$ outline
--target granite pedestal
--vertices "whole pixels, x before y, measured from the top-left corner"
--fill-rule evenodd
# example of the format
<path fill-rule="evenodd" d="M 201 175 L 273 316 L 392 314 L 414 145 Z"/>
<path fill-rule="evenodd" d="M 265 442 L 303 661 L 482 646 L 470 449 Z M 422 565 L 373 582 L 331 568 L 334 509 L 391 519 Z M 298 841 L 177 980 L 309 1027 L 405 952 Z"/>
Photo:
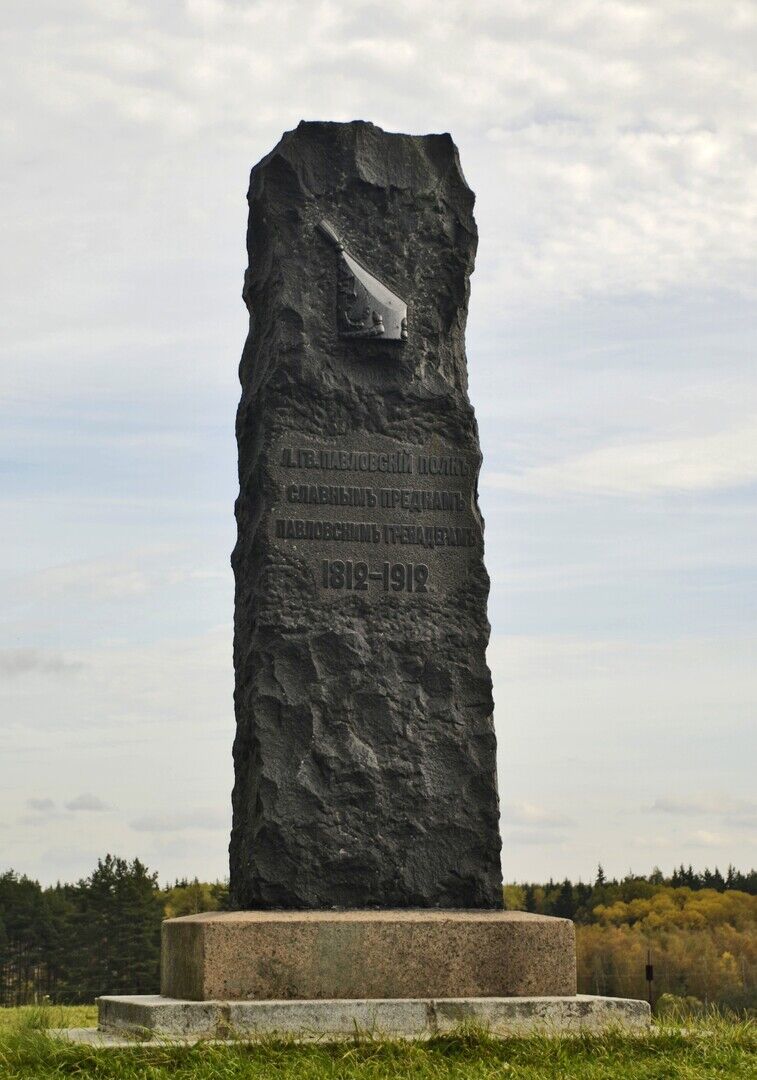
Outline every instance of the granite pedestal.
<path fill-rule="evenodd" d="M 619 1026 L 638 1030 L 649 1025 L 649 1006 L 644 1002 L 576 995 L 575 941 L 572 921 L 519 912 L 411 910 L 384 911 L 208 913 L 168 920 L 163 923 L 161 996 L 110 996 L 99 999 L 99 1036 L 79 1032 L 83 1040 L 106 1046 L 147 1035 L 170 1040 L 246 1038 L 275 1035 L 299 1039 L 375 1036 L 425 1038 L 470 1022 L 501 1036 L 539 1030 L 559 1033 Z"/>
<path fill-rule="evenodd" d="M 574 930 L 572 921 L 513 911 L 369 910 L 365 911 L 275 912 L 257 911 L 201 914 L 166 920 L 163 924 L 161 993 L 165 996 L 190 1000 L 377 999 L 500 997 L 571 995 L 577 993 Z"/>

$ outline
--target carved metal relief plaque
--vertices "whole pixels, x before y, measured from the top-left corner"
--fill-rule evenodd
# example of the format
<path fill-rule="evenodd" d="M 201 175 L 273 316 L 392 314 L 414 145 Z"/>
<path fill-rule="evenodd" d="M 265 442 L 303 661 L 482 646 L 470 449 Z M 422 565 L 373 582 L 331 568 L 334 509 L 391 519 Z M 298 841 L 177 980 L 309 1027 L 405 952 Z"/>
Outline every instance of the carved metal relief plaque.
<path fill-rule="evenodd" d="M 404 342 L 407 338 L 407 304 L 387 286 L 367 270 L 358 259 L 346 249 L 332 225 L 324 219 L 319 224 L 322 233 L 335 245 L 339 254 L 337 289 L 337 318 L 339 335 L 347 338 L 393 340 Z"/>

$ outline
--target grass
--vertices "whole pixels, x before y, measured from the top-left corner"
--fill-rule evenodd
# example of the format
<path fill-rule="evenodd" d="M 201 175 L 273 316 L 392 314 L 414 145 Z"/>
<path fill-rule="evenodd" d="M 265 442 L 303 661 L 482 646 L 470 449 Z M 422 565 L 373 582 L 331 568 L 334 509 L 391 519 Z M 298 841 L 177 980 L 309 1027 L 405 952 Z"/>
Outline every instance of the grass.
<path fill-rule="evenodd" d="M 15 1008 L 0 1008 L 0 1041 L 6 1033 L 51 1028 L 97 1027 L 97 1005 L 92 1005 L 66 1006 L 45 1005 L 41 1006 L 23 1006 Z"/>
<path fill-rule="evenodd" d="M 754 1079 L 757 1074 L 757 1035 L 754 1022 L 729 1020 L 715 1015 L 686 1024 L 658 1023 L 650 1034 L 632 1036 L 617 1031 L 598 1036 L 548 1037 L 536 1036 L 499 1040 L 471 1030 L 426 1042 L 356 1041 L 351 1043 L 304 1045 L 269 1040 L 223 1046 L 203 1045 L 184 1047 L 150 1044 L 127 1050 L 99 1050 L 56 1042 L 44 1033 L 47 1026 L 95 1026 L 95 1010 L 91 1007 L 0 1010 L 0 1077 L 4 1080 L 50 1080 L 73 1076 L 78 1080 L 291 1080 L 457 1080 L 656 1080 Z"/>

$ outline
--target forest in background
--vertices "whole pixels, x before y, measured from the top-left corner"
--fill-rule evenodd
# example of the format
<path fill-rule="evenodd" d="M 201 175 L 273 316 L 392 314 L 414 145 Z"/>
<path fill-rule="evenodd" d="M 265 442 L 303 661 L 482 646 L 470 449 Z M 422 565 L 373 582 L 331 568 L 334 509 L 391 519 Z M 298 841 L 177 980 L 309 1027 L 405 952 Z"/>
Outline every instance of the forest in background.
<path fill-rule="evenodd" d="M 730 867 L 724 876 L 717 869 L 700 873 L 681 866 L 666 878 L 658 868 L 647 877 L 630 875 L 621 880 L 607 880 L 600 866 L 594 884 L 559 882 L 505 886 L 505 907 L 570 918 L 576 923 L 579 993 L 646 999 L 650 989 L 645 977 L 648 959 L 653 966 L 652 998 L 657 1007 L 702 1011 L 712 1004 L 736 1011 L 757 1010 L 757 872 L 743 874 Z"/>
<path fill-rule="evenodd" d="M 741 873 L 730 866 L 724 875 L 717 870 L 698 873 L 682 866 L 667 877 L 657 868 L 650 875 L 608 880 L 600 866 L 593 884 L 562 882 L 508 884 L 504 890 L 505 907 L 574 919 L 576 926 L 580 992 L 625 997 L 647 997 L 646 966 L 650 957 L 654 968 L 653 997 L 659 1008 L 682 1007 L 694 1012 L 713 1004 L 736 1011 L 757 1010 L 757 872 Z M 78 882 L 47 887 L 10 870 L 0 874 L 0 1005 L 18 1005 L 48 1000 L 58 1003 L 90 1002 L 103 993 L 156 993 L 159 989 L 160 924 L 163 918 L 229 908 L 228 888 L 225 882 L 178 881 L 165 889 L 138 858 L 130 862 L 110 855 L 100 860 L 92 875 Z"/>

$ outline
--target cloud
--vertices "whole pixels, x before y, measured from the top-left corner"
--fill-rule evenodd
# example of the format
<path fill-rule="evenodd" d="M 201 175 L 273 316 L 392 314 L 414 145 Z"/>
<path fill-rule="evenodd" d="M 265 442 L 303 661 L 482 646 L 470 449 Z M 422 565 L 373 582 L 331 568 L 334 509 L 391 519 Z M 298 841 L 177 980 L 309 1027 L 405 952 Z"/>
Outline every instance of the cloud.
<path fill-rule="evenodd" d="M 702 814 L 719 813 L 724 812 L 724 803 L 716 798 L 707 797 L 689 798 L 679 799 L 681 798 L 662 797 L 654 800 L 653 804 L 649 807 L 650 811 L 673 815 L 689 816 Z"/>
<path fill-rule="evenodd" d="M 69 660 L 57 651 L 25 647 L 27 648 L 0 649 L 0 677 L 10 679 L 29 674 L 46 675 L 66 675 L 71 674 L 81 669 L 84 665 L 79 661 Z"/>
<path fill-rule="evenodd" d="M 68 266 L 48 295 L 57 352 L 60 334 L 73 334 L 82 346 L 107 323 L 112 341 L 127 333 L 133 310 L 165 327 L 176 320 L 176 275 L 186 258 L 188 227 L 213 275 L 217 263 L 231 270 L 226 252 L 232 220 L 238 221 L 240 174 L 303 116 L 339 119 L 366 116 L 393 130 L 452 130 L 462 145 L 466 171 L 478 191 L 482 230 L 478 290 L 480 311 L 494 318 L 527 302 L 546 306 L 579 296 L 659 294 L 679 285 L 749 290 L 751 255 L 757 245 L 750 117 L 752 88 L 748 16 L 700 5 L 658 5 L 656 10 L 594 0 L 567 18 L 562 0 L 526 4 L 476 3 L 474 19 L 463 2 L 383 3 L 381 34 L 366 32 L 373 14 L 369 5 L 308 4 L 305 0 L 244 4 L 197 0 L 192 6 L 132 5 L 133 19 L 114 19 L 102 4 L 70 4 L 65 16 L 52 8 L 34 20 L 44 31 L 44 54 L 22 15 L 7 29 L 6 70 L 13 106 L 3 117 L 4 150 L 22 179 L 3 206 L 9 235 L 12 339 L 41 340 L 31 284 L 49 244 Z M 55 199 L 40 201 L 25 177 L 35 178 L 40 162 L 27 148 L 47 144 L 58 165 Z M 215 324 L 211 291 L 200 274 L 194 292 L 182 305 L 182 319 Z M 161 379 L 148 358 L 133 357 L 106 373 L 109 381 Z M 47 374 L 66 381 L 66 370 L 52 354 L 46 361 Z M 183 373 L 187 358 L 176 348 L 170 373 Z M 96 364 L 99 378 L 113 362 L 101 348 Z M 266 103 L 252 113 L 238 106 L 249 99 Z M 34 197 L 37 216 L 23 213 Z M 156 291 L 151 262 L 162 279 Z M 201 154 L 209 167 L 194 168 Z M 125 167 L 113 168 L 116 151 Z"/>
<path fill-rule="evenodd" d="M 19 819 L 21 824 L 34 825 L 46 824 L 52 821 L 61 819 L 65 820 L 70 818 L 58 808 L 57 803 L 51 797 L 32 797 L 26 800 L 26 806 L 33 812 Z M 63 807 L 68 814 L 85 812 L 98 813 L 108 811 L 112 808 L 98 797 L 88 793 L 83 793 L 64 803 Z"/>
<path fill-rule="evenodd" d="M 224 811 L 212 808 L 196 808 L 192 811 L 173 813 L 175 812 L 160 813 L 142 816 L 130 822 L 131 828 L 138 832 L 154 833 L 177 832 L 192 830 L 218 830 L 230 827 L 230 811 Z"/>
<path fill-rule="evenodd" d="M 520 825 L 536 826 L 547 829 L 558 827 L 563 827 L 572 823 L 571 819 L 565 815 L 554 813 L 540 806 L 525 801 L 504 803 L 501 809 L 501 815 L 503 823 L 512 823 Z"/>
<path fill-rule="evenodd" d="M 670 835 L 651 834 L 637 834 L 630 837 L 627 842 L 630 847 L 644 851 L 649 852 L 659 849 L 662 851 L 676 850 L 677 838 L 675 841 Z"/>
<path fill-rule="evenodd" d="M 690 834 L 689 841 L 696 846 L 718 848 L 727 848 L 729 841 L 728 837 L 706 830 L 696 830 Z"/>
<path fill-rule="evenodd" d="M 18 818 L 17 825 L 35 827 L 46 826 L 62 816 L 54 800 L 48 797 L 31 797 L 26 800 L 26 806 L 31 812 Z"/>
<path fill-rule="evenodd" d="M 542 830 L 523 828 L 511 828 L 506 831 L 504 841 L 505 847 L 511 844 L 529 846 L 549 845 L 556 848 L 563 844 L 566 840 L 566 835 L 556 834 L 549 830 Z"/>
<path fill-rule="evenodd" d="M 757 801 L 753 800 L 712 794 L 691 798 L 664 797 L 655 799 L 648 809 L 652 812 L 689 818 L 706 816 L 718 819 L 731 829 L 752 829 L 757 827 Z"/>
<path fill-rule="evenodd" d="M 118 559 L 97 559 L 68 563 L 39 570 L 17 582 L 16 593 L 28 596 L 30 591 L 49 600 L 54 596 L 68 601 L 72 598 L 95 602 L 125 601 L 142 598 L 160 588 L 180 586 L 186 582 L 226 581 L 229 573 L 225 568 L 191 565 L 185 552 L 177 544 L 165 544 L 132 550 Z"/>
<path fill-rule="evenodd" d="M 481 486 L 520 492 L 544 494 L 569 493 L 600 495 L 665 495 L 677 492 L 706 491 L 743 486 L 757 482 L 757 417 L 753 422 L 712 435 L 629 443 L 602 447 L 547 465 L 534 466 L 519 473 L 484 473 Z"/>
<path fill-rule="evenodd" d="M 150 577 L 143 567 L 127 562 L 113 562 L 105 560 L 94 560 L 54 567 L 41 571 L 36 577 L 34 584 L 36 591 L 46 595 L 58 593 L 83 596 L 97 600 L 114 600 L 143 595 L 150 589 Z"/>
<path fill-rule="evenodd" d="M 756 230 L 752 109 L 755 5 L 541 0 L 385 0 L 378 29 L 371 5 L 268 0 L 160 5 L 138 0 L 72 0 L 70 4 L 7 5 L 4 68 L 10 106 L 0 115 L 0 146 L 14 178 L 0 206 L 4 251 L 8 407 L 0 416 L 3 468 L 19 496 L 5 511 L 0 577 L 22 581 L 10 600 L 3 644 L 60 644 L 87 663 L 87 678 L 69 679 L 62 694 L 52 650 L 0 652 L 0 712 L 4 720 L 0 819 L 12 822 L 27 790 L 78 791 L 86 774 L 123 810 L 118 816 L 60 811 L 54 829 L 18 830 L 17 858 L 61 873 L 47 855 L 76 833 L 77 847 L 105 851 L 119 829 L 145 853 L 183 847 L 187 855 L 158 862 L 162 872 L 196 872 L 225 856 L 225 842 L 180 814 L 193 791 L 209 806 L 224 806 L 232 780 L 231 629 L 208 641 L 180 642 L 230 618 L 230 583 L 214 589 L 169 558 L 160 565 L 133 551 L 148 537 L 204 537 L 195 567 L 226 565 L 233 542 L 233 417 L 238 353 L 246 328 L 241 290 L 247 169 L 301 118 L 370 118 L 391 131 L 451 130 L 477 201 L 480 242 L 469 326 L 471 390 L 487 445 L 487 462 L 500 476 L 487 492 L 487 557 L 494 579 L 492 626 L 532 640 L 492 646 L 508 832 L 531 876 L 571 873 L 621 856 L 626 836 L 698 828 L 746 836 L 746 808 L 710 820 L 642 813 L 658 793 L 700 791 L 709 782 L 746 795 L 754 643 L 744 641 L 755 533 L 743 488 L 754 479 L 752 330 Z M 618 497 L 614 502 L 543 499 L 537 511 L 503 495 L 510 491 Z M 669 494 L 706 495 L 739 488 L 729 499 L 666 499 Z M 557 823 L 564 807 L 582 824 L 570 831 Z M 549 806 L 531 804 L 534 777 Z"/>
<path fill-rule="evenodd" d="M 78 812 L 82 811 L 93 812 L 101 812 L 108 811 L 112 808 L 107 804 L 97 797 L 91 794 L 84 793 L 65 803 L 65 809 L 72 812 Z"/>

